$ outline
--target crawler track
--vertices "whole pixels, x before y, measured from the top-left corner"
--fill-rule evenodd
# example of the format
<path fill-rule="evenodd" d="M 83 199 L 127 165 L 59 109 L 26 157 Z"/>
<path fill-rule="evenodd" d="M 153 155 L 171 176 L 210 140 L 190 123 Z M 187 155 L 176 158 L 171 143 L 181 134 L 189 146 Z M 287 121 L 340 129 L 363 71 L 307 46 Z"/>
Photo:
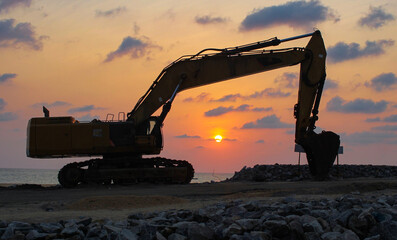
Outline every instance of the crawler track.
<path fill-rule="evenodd" d="M 65 165 L 59 172 L 58 177 L 59 183 L 66 188 L 72 188 L 84 183 L 111 184 L 132 184 L 142 182 L 162 183 L 173 184 L 185 184 L 190 183 L 194 175 L 194 170 L 191 164 L 183 160 L 175 160 L 158 157 L 152 158 L 145 158 L 123 157 L 121 158 L 113 158 L 93 159 L 82 162 L 76 162 Z"/>

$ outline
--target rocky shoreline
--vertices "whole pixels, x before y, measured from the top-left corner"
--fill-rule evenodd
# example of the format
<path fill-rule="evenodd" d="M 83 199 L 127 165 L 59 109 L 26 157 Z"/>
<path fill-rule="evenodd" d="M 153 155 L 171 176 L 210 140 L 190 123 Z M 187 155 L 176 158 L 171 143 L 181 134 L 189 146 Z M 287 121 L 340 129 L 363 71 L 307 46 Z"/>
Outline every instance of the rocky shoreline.
<path fill-rule="evenodd" d="M 235 172 L 234 176 L 226 181 L 256 181 L 260 182 L 279 181 L 300 181 L 313 179 L 310 174 L 308 165 L 284 165 L 276 164 L 274 165 L 256 165 L 253 167 L 244 167 L 239 172 Z M 358 178 L 362 177 L 385 178 L 397 177 L 397 166 L 377 165 L 334 165 L 329 172 L 330 179 L 337 179 Z"/>
<path fill-rule="evenodd" d="M 397 196 L 383 195 L 376 197 L 357 194 L 342 195 L 337 198 L 325 198 L 317 200 L 300 200 L 289 196 L 277 202 L 263 200 L 245 201 L 240 200 L 221 202 L 196 210 L 172 210 L 156 212 L 131 214 L 126 220 L 115 222 L 108 219 L 96 220 L 89 218 L 82 218 L 49 223 L 42 223 L 10 222 L 0 221 L 0 233 L 1 239 L 26 239 L 30 240 L 39 239 L 158 239 L 162 240 L 199 239 L 256 239 L 261 240 L 276 239 L 322 239 L 327 240 L 348 239 L 383 240 L 396 239 L 397 233 Z"/>

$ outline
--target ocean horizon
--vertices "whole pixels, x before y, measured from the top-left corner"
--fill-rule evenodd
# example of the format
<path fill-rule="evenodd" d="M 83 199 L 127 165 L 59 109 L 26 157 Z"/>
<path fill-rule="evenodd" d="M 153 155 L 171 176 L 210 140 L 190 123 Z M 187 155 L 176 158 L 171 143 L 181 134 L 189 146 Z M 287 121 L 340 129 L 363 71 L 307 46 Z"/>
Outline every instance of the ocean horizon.
<path fill-rule="evenodd" d="M 59 184 L 57 177 L 59 169 L 36 169 L 14 168 L 0 168 L 0 184 L 45 184 L 54 185 Z M 219 182 L 225 180 L 232 177 L 235 173 L 195 173 L 195 175 L 191 182 L 192 183 Z"/>

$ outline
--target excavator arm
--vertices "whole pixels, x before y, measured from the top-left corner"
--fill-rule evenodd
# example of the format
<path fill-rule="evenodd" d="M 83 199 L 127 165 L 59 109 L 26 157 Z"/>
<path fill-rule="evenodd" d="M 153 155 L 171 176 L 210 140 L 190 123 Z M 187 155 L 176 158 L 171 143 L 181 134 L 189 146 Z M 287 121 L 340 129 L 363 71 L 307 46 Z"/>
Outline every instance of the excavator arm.
<path fill-rule="evenodd" d="M 301 64 L 298 97 L 298 102 L 295 106 L 294 113 L 296 119 L 296 127 L 295 142 L 302 145 L 306 152 L 312 174 L 319 177 L 326 176 L 335 159 L 339 146 L 339 136 L 331 132 L 323 133 L 319 135 L 314 133 L 315 123 L 317 119 L 318 109 L 326 76 L 325 67 L 326 51 L 320 30 L 313 33 L 280 40 L 276 38 L 264 41 L 228 49 L 206 49 L 195 55 L 182 57 L 165 68 L 138 102 L 132 111 L 128 115 L 128 120 L 139 126 L 163 105 L 163 110 L 154 129 L 159 129 L 171 107 L 172 102 L 178 92 L 188 89 L 262 72 L 294 65 Z M 292 48 L 268 51 L 263 49 L 266 47 L 279 45 L 280 43 L 310 36 L 311 39 L 305 48 Z"/>

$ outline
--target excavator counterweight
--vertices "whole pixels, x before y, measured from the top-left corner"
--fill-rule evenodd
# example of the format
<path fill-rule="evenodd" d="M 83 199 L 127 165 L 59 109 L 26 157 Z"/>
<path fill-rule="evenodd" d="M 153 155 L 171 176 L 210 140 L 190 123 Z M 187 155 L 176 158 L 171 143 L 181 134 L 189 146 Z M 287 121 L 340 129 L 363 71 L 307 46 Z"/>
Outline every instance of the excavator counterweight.
<path fill-rule="evenodd" d="M 298 102 L 295 106 L 294 113 L 296 120 L 295 142 L 303 146 L 306 152 L 311 172 L 316 178 L 325 178 L 334 161 L 339 147 L 339 136 L 332 132 L 314 133 L 315 125 L 318 118 L 318 110 L 325 80 L 325 66 L 326 52 L 321 33 L 317 31 L 312 33 L 284 39 L 273 38 L 268 40 L 230 48 L 219 49 L 215 48 L 205 49 L 194 55 L 183 56 L 164 68 L 145 94 L 140 98 L 132 111 L 128 113 L 126 121 L 106 121 L 94 120 L 90 122 L 80 122 L 71 117 L 51 117 L 45 107 L 45 117 L 29 119 L 28 127 L 27 156 L 34 158 L 47 158 L 97 156 L 101 158 L 68 164 L 61 169 L 58 176 L 59 181 L 63 187 L 72 187 L 85 182 L 94 182 L 102 184 L 121 184 L 139 182 L 189 183 L 195 174 L 191 164 L 186 161 L 161 158 L 142 158 L 143 155 L 159 154 L 163 147 L 162 126 L 177 94 L 181 91 L 218 82 L 280 68 L 300 64 L 300 75 L 298 95 Z M 265 48 L 305 37 L 311 37 L 306 47 L 300 47 L 268 50 Z M 152 115 L 162 106 L 162 113 L 158 116 Z"/>

